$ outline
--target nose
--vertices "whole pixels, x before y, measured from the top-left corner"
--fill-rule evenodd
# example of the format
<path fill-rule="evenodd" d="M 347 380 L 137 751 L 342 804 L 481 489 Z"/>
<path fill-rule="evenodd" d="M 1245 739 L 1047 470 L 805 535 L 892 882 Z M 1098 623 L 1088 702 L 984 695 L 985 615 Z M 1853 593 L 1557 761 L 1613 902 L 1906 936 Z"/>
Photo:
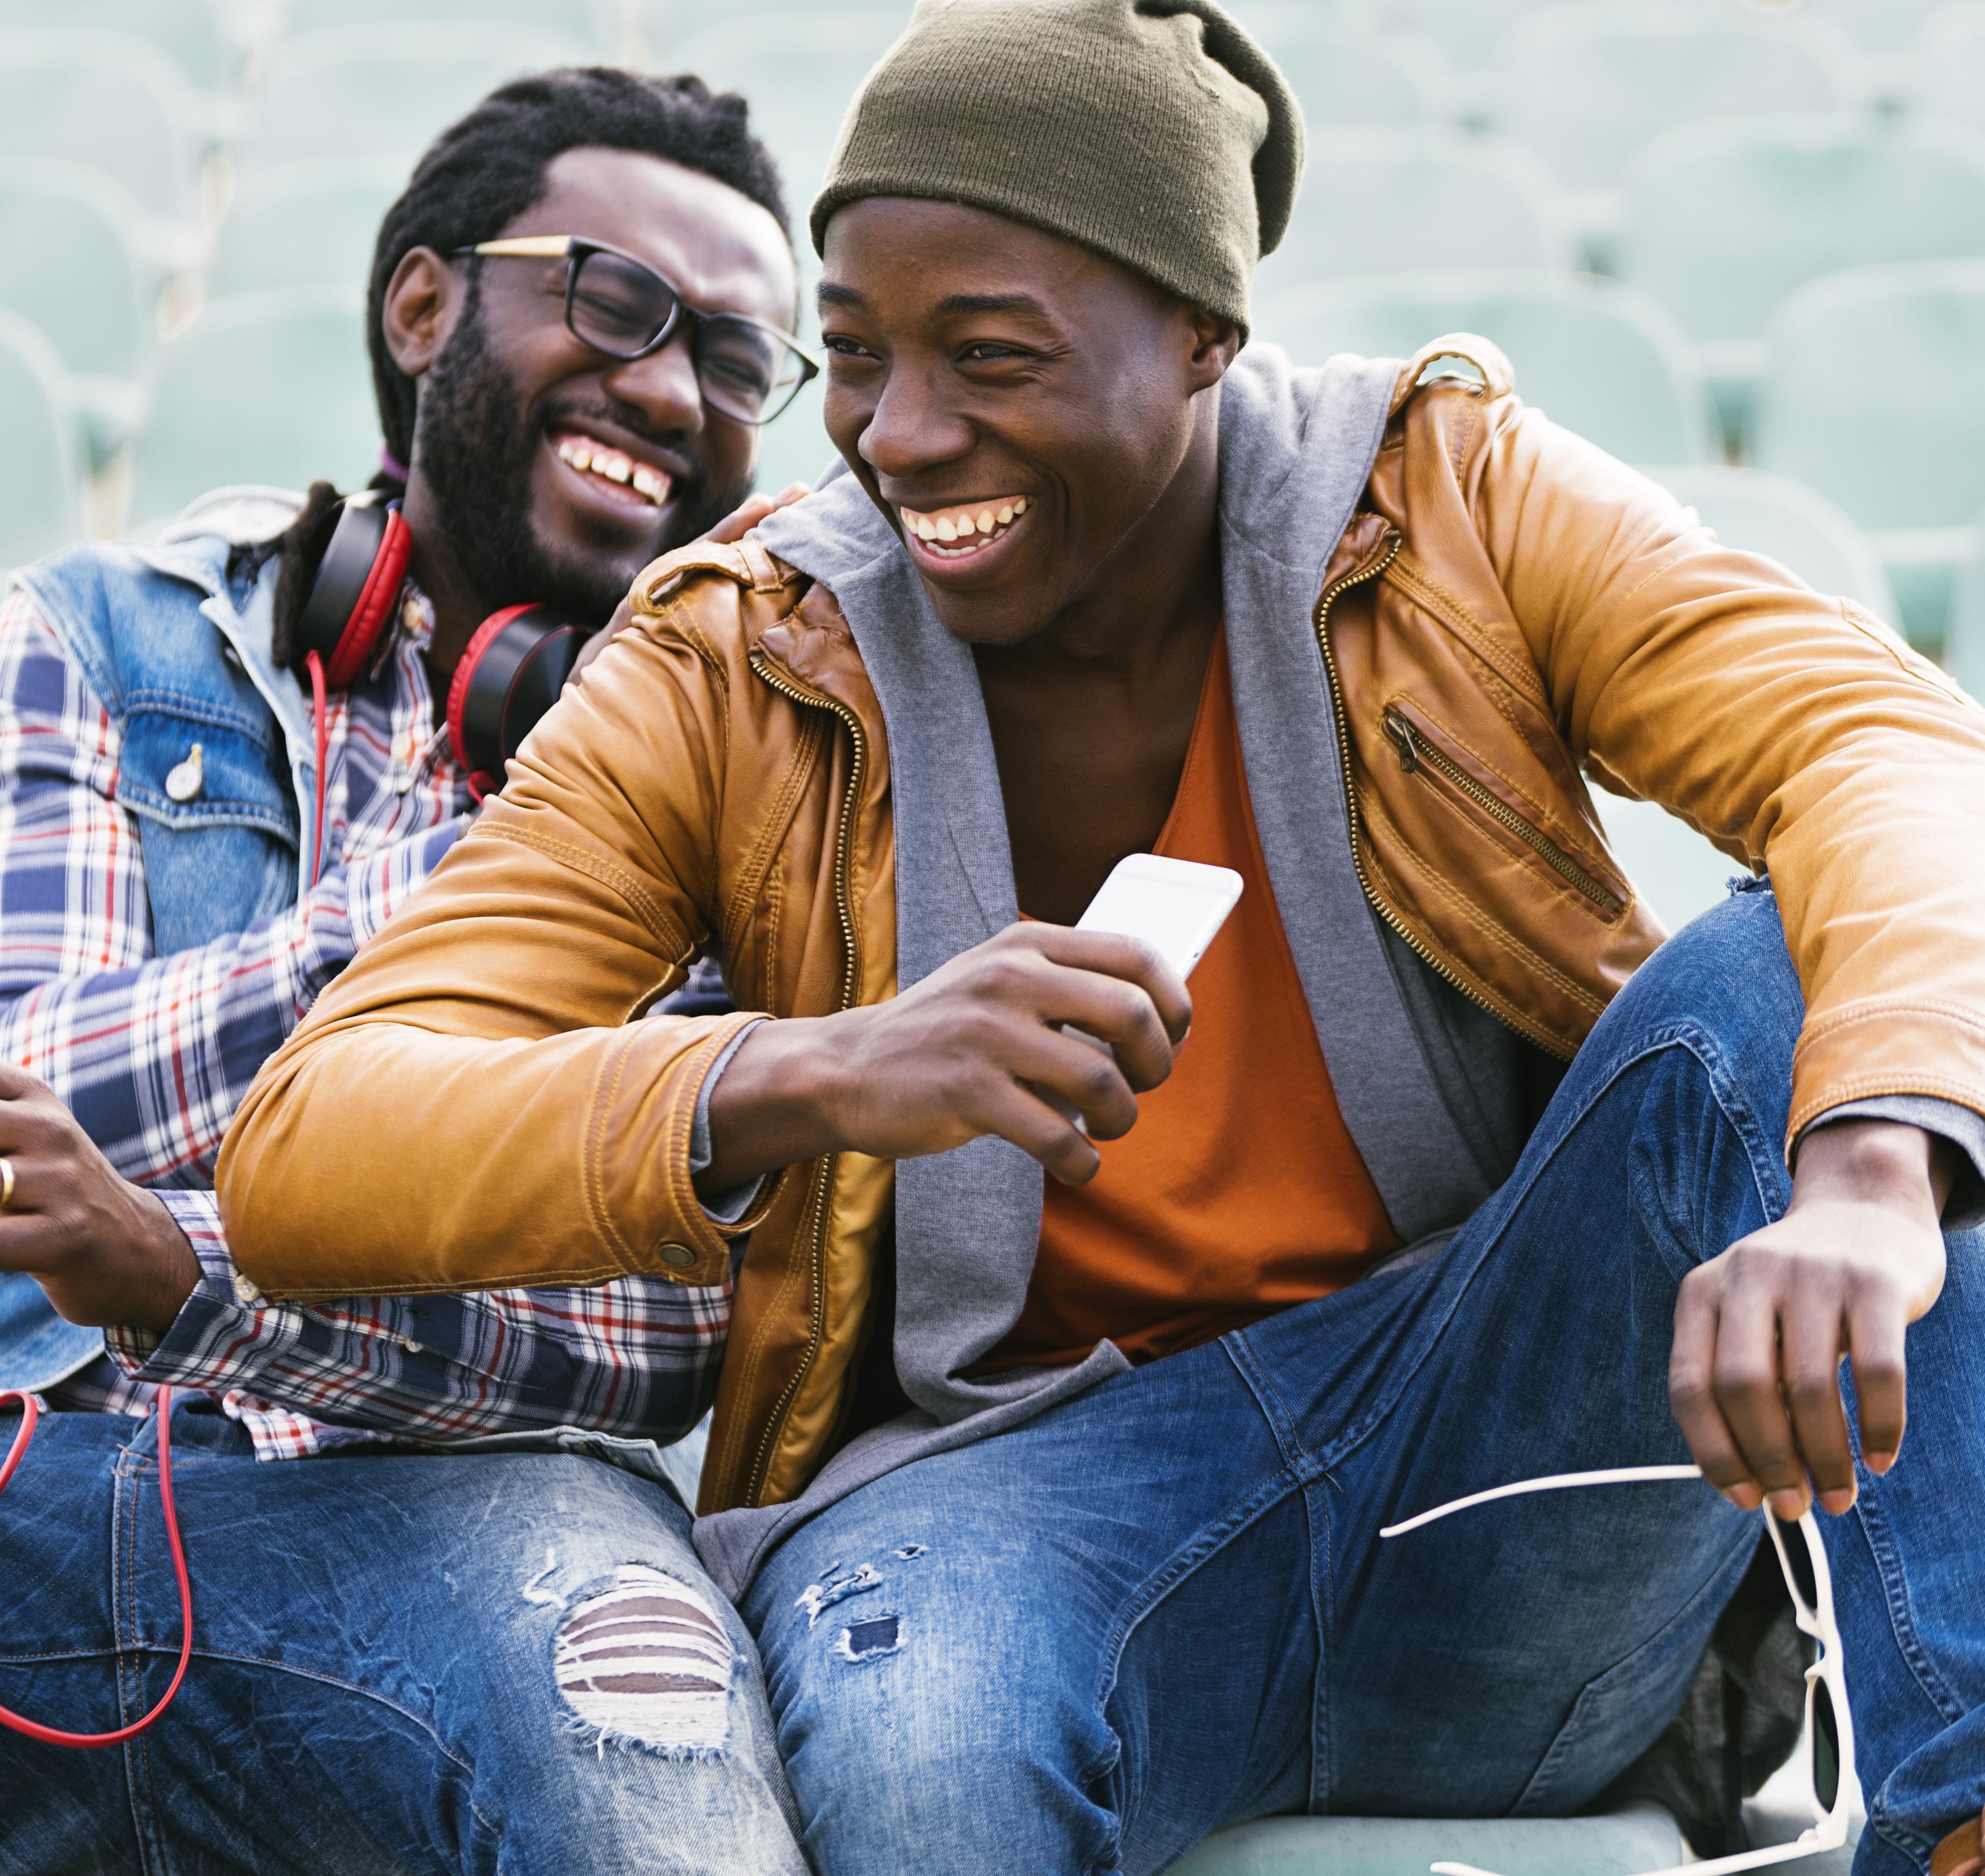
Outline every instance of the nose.
<path fill-rule="evenodd" d="M 644 358 L 616 362 L 603 376 L 603 387 L 610 396 L 639 410 L 653 431 L 663 435 L 694 435 L 704 429 L 705 412 L 694 364 L 693 332 L 686 322 L 662 348 Z"/>
<path fill-rule="evenodd" d="M 898 361 L 889 371 L 858 442 L 860 456 L 882 479 L 902 482 L 969 455 L 976 440 L 976 432 L 960 412 L 948 404 L 935 378 Z"/>

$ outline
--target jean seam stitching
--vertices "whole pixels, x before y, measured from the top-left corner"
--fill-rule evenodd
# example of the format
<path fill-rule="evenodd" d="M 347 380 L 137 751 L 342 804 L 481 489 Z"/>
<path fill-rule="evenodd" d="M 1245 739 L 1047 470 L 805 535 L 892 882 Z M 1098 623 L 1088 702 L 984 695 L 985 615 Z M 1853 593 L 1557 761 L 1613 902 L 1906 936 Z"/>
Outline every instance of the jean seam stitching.
<path fill-rule="evenodd" d="M 1956 1723 L 1968 1711 L 1947 1686 L 1923 1645 L 1915 1624 L 1899 1558 L 1894 1548 L 1886 1516 L 1866 1481 L 1859 1494 L 1859 1520 L 1876 1568 L 1897 1648 L 1917 1683 L 1947 1726 Z"/>
<path fill-rule="evenodd" d="M 1223 1338 L 1220 1345 L 1256 1400 L 1275 1438 L 1285 1465 L 1298 1478 L 1306 1480 L 1322 1471 L 1297 1435 L 1295 1417 L 1248 1343 L 1244 1330 L 1240 1335 Z"/>

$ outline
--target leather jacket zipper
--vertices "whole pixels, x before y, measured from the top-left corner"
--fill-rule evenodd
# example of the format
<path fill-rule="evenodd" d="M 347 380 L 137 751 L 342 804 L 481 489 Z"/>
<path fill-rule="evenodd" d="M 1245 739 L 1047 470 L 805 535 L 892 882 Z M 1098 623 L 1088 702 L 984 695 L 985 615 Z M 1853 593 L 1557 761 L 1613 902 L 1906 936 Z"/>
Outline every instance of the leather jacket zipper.
<path fill-rule="evenodd" d="M 852 751 L 848 777 L 842 792 L 837 834 L 834 876 L 836 906 L 844 941 L 845 961 L 840 1008 L 852 1007 L 860 986 L 855 926 L 851 903 L 851 856 L 855 815 L 868 762 L 866 735 L 855 713 L 845 704 L 801 684 L 772 664 L 761 649 L 754 649 L 748 661 L 754 672 L 774 691 L 803 707 L 827 711 L 843 723 L 850 736 Z M 771 1410 L 746 1482 L 744 1503 L 757 1504 L 784 1419 L 818 1357 L 825 1335 L 825 1252 L 837 1158 L 828 1155 L 816 1175 L 808 1259 L 813 1304 L 808 1340 L 799 1363 Z"/>
<path fill-rule="evenodd" d="M 1535 852 L 1544 862 L 1611 920 L 1624 909 L 1624 902 L 1532 822 L 1480 783 L 1396 707 L 1387 706 L 1382 718 L 1385 731 L 1399 751 L 1402 772 L 1413 774 L 1423 768 L 1433 773 Z"/>
<path fill-rule="evenodd" d="M 1313 624 L 1322 657 L 1332 708 L 1351 839 L 1353 865 L 1361 889 L 1377 915 L 1432 971 L 1464 996 L 1534 1043 L 1563 1060 L 1572 1054 L 1553 1039 L 1496 1007 L 1453 969 L 1436 956 L 1379 899 L 1372 883 L 1358 837 L 1359 812 L 1351 757 L 1349 725 L 1341 680 L 1326 628 L 1329 608 L 1345 591 L 1380 577 L 1396 559 L 1402 545 L 1402 535 L 1396 529 L 1389 530 L 1382 550 L 1325 587 L 1313 614 Z"/>

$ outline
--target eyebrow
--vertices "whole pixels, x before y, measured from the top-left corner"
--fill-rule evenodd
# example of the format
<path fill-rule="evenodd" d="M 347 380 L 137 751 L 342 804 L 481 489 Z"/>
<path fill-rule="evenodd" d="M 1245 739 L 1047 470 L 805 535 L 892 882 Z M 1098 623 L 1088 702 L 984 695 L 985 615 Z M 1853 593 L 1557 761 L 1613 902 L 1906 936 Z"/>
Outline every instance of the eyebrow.
<path fill-rule="evenodd" d="M 956 294 L 947 296 L 938 305 L 939 312 L 949 314 L 1019 313 L 1045 320 L 1050 317 L 1047 308 L 1031 294 L 1016 292 L 1001 294 Z M 824 281 L 818 287 L 817 297 L 820 304 L 853 308 L 865 308 L 867 302 L 864 296 L 851 287 Z"/>

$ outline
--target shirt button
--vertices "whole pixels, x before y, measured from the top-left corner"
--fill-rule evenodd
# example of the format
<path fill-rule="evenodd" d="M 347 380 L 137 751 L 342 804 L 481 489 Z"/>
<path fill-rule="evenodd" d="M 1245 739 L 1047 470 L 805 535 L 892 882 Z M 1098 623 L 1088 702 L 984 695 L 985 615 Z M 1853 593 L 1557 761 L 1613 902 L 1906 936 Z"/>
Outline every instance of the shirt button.
<path fill-rule="evenodd" d="M 674 1269 L 686 1269 L 697 1262 L 697 1253 L 690 1247 L 680 1242 L 666 1242 L 658 1246 L 657 1254 L 664 1263 Z"/>
<path fill-rule="evenodd" d="M 237 1300 L 244 1306 L 252 1306 L 263 1300 L 263 1294 L 255 1283 L 244 1274 L 237 1273 L 233 1279 L 233 1288 Z"/>

